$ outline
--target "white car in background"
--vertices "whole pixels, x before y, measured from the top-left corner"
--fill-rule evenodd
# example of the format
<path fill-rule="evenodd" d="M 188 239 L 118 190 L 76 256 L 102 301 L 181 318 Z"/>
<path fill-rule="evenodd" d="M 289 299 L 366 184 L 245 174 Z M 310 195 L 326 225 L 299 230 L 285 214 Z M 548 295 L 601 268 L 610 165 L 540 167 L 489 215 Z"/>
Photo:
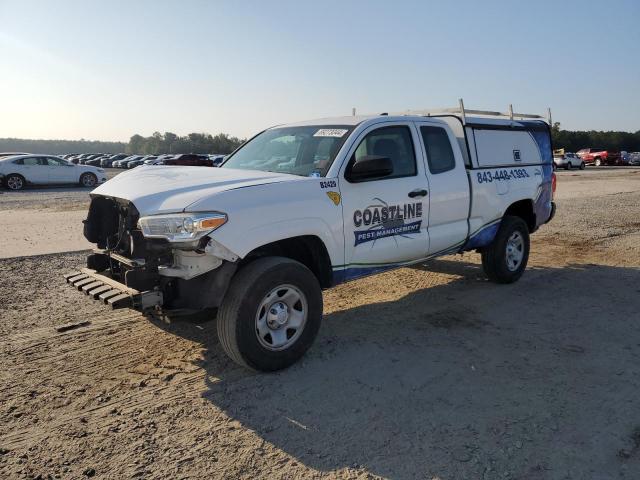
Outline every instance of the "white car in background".
<path fill-rule="evenodd" d="M 560 155 L 554 154 L 553 160 L 555 168 L 563 168 L 568 170 L 572 168 L 577 168 L 584 169 L 585 165 L 584 161 L 575 153 L 565 153 Z"/>
<path fill-rule="evenodd" d="M 0 180 L 9 190 L 22 190 L 27 184 L 39 185 L 62 184 L 78 184 L 82 186 L 91 188 L 107 180 L 105 169 L 86 165 L 76 165 L 56 156 L 36 154 L 29 154 L 0 158 Z"/>

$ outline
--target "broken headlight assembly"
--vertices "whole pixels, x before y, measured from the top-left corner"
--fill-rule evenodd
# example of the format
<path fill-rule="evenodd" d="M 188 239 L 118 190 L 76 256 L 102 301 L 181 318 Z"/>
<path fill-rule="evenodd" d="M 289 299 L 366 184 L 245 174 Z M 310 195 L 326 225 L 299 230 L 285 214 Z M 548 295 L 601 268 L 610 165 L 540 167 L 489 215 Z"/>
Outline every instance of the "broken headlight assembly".
<path fill-rule="evenodd" d="M 142 232 L 144 238 L 156 238 L 165 239 L 171 242 L 191 242 L 199 239 L 223 225 L 227 222 L 227 218 L 226 214 L 215 212 L 208 213 L 183 213 L 154 215 L 142 217 L 138 220 L 138 225 Z"/>

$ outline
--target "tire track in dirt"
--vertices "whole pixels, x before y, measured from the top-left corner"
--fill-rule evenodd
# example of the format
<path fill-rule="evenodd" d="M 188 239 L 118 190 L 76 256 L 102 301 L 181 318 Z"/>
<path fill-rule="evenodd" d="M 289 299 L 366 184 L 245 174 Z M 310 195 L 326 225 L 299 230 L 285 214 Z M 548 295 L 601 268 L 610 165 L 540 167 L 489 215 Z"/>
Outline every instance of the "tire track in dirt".
<path fill-rule="evenodd" d="M 65 408 L 57 408 L 51 418 L 38 420 L 35 424 L 27 424 L 34 416 L 28 411 L 9 404 L 7 413 L 14 416 L 18 413 L 16 425 L 9 429 L 1 428 L 2 446 L 9 449 L 27 449 L 63 427 L 83 420 L 99 431 L 113 422 L 108 413 L 115 409 L 123 416 L 139 410 L 147 410 L 161 404 L 197 399 L 205 387 L 205 372 L 196 364 L 200 359 L 203 346 L 158 329 L 157 325 L 137 313 L 118 312 L 93 321 L 88 326 L 62 333 L 47 327 L 10 335 L 0 341 L 0 349 L 8 361 L 8 368 L 3 370 L 0 380 L 0 394 L 2 398 L 23 397 L 25 392 L 35 392 L 56 385 L 79 385 L 82 395 L 71 400 L 68 390 L 61 402 Z M 46 370 L 57 373 L 56 378 L 34 378 L 33 373 Z M 110 372 L 118 372 L 119 376 L 111 379 L 101 378 L 107 364 Z M 38 410 L 39 402 L 31 401 L 30 409 Z M 40 428 L 41 420 L 47 421 L 47 429 Z M 113 385 L 105 389 L 105 383 Z M 52 399 L 45 398 L 45 404 Z"/>

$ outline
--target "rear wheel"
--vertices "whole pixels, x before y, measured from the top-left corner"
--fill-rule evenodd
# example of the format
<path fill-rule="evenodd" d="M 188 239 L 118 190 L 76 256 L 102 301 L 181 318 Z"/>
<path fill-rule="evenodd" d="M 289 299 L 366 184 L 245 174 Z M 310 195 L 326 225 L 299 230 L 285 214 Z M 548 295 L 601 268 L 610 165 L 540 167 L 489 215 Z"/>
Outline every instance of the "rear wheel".
<path fill-rule="evenodd" d="M 491 244 L 482 250 L 482 264 L 485 273 L 490 280 L 497 283 L 513 283 L 521 277 L 527 265 L 530 245 L 528 226 L 520 217 L 506 216 L 502 219 L 501 225 L 496 236 Z"/>
<path fill-rule="evenodd" d="M 80 178 L 80 184 L 85 187 L 94 187 L 97 183 L 97 177 L 92 173 L 83 173 Z"/>
<path fill-rule="evenodd" d="M 595 166 L 599 166 L 598 167 L 602 165 L 602 162 L 600 158 L 599 157 L 595 159 Z"/>
<path fill-rule="evenodd" d="M 289 367 L 304 355 L 315 339 L 320 326 L 322 315 L 322 292 L 317 279 L 309 269 L 298 262 L 282 257 L 266 257 L 254 261 L 238 272 L 233 279 L 217 315 L 217 330 L 221 345 L 228 356 L 238 364 L 260 371 L 274 371 Z"/>
<path fill-rule="evenodd" d="M 571 164 L 569 160 L 565 166 L 565 170 L 570 170 L 571 168 Z"/>
<path fill-rule="evenodd" d="M 585 168 L 585 163 L 583 162 L 581 162 L 580 167 L 579 165 L 580 170 L 584 170 Z"/>
<path fill-rule="evenodd" d="M 15 174 L 9 174 L 5 179 L 5 184 L 8 189 L 13 190 L 21 190 L 25 187 L 26 183 L 25 179 L 21 175 Z"/>

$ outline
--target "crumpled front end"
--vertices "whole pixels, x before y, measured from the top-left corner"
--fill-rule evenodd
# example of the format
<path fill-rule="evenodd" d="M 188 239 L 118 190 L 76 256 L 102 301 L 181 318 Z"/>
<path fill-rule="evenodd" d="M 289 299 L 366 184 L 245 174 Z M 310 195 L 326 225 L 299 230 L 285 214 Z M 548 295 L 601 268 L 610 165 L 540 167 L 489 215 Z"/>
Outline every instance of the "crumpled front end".
<path fill-rule="evenodd" d="M 157 310 L 189 313 L 219 306 L 230 279 L 236 269 L 238 257 L 207 235 L 202 236 L 196 240 L 184 242 L 172 242 L 162 238 L 146 238 L 140 226 L 140 215 L 133 202 L 121 199 L 94 194 L 84 226 L 84 236 L 98 247 L 87 257 L 87 268 L 66 276 L 68 282 L 87 294 L 116 308 L 130 307 L 142 311 Z"/>

